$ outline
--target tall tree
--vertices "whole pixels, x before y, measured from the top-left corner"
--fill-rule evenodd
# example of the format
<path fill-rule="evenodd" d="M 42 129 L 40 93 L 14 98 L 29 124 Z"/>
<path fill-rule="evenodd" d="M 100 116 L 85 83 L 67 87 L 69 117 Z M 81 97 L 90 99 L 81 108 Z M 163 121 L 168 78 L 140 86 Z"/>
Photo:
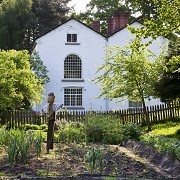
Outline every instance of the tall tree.
<path fill-rule="evenodd" d="M 4 50 L 13 49 L 19 50 L 21 49 L 25 49 L 26 47 L 25 43 L 25 39 L 27 35 L 28 25 L 30 24 L 31 20 L 31 10 L 32 4 L 31 0 L 23 0 L 25 1 L 19 0 L 3 0 L 3 1 L 0 7 L 0 49 L 6 49 Z"/>
<path fill-rule="evenodd" d="M 34 40 L 41 35 L 46 32 L 50 30 L 67 19 L 68 12 L 72 9 L 67 6 L 67 5 L 70 0 L 3 0 L 0 9 L 0 49 L 6 49 L 4 50 L 13 49 L 19 50 L 26 49 L 31 51 L 33 47 Z"/>
<path fill-rule="evenodd" d="M 33 12 L 35 16 L 34 20 L 33 33 L 34 39 L 35 39 L 39 36 L 49 31 L 66 20 L 67 20 L 68 16 L 68 12 L 69 14 L 71 10 L 71 7 L 68 6 L 68 3 L 72 0 L 31 0 L 33 1 L 32 12 Z"/>
<path fill-rule="evenodd" d="M 163 73 L 155 84 L 154 88 L 157 96 L 161 98 L 161 101 L 168 102 L 175 100 L 179 98 L 180 98 L 180 39 L 179 37 L 175 35 L 176 36 L 171 36 L 169 46 L 168 56 L 166 58 L 166 68 Z"/>
<path fill-rule="evenodd" d="M 41 84 L 38 79 L 36 79 L 34 74 L 30 69 L 29 59 L 30 57 L 27 51 L 20 51 L 12 50 L 6 51 L 2 50 L 4 51 L 0 51 L 0 94 L 1 98 L 0 105 L 0 109 L 5 109 L 14 107 L 19 108 L 23 106 L 24 106 L 24 102 L 27 101 L 33 103 L 39 103 L 41 99 L 41 94 L 43 90 L 43 88 Z"/>
<path fill-rule="evenodd" d="M 40 82 L 41 84 L 45 84 L 49 82 L 50 80 L 50 79 L 47 74 L 48 74 L 49 71 L 48 71 L 46 66 L 44 66 L 42 60 L 41 60 L 39 55 L 37 51 L 33 51 L 33 52 L 30 57 L 30 69 L 34 72 L 36 77 Z"/>
<path fill-rule="evenodd" d="M 109 99 L 114 98 L 118 98 L 120 97 L 124 99 L 128 99 L 134 101 L 141 101 L 143 105 L 143 109 L 146 116 L 146 120 L 148 125 L 148 129 L 151 130 L 151 128 L 148 116 L 146 109 L 145 99 L 150 97 L 154 95 L 153 86 L 159 77 L 162 72 L 163 63 L 164 59 L 163 56 L 156 57 L 140 40 L 141 39 L 137 38 L 131 43 L 124 47 L 113 47 L 108 50 L 107 56 L 105 62 L 97 71 L 102 74 L 96 78 L 95 77 L 95 82 L 99 83 L 101 88 L 101 96 L 104 96 Z"/>
<path fill-rule="evenodd" d="M 158 17 L 157 10 L 157 8 L 161 5 L 158 3 L 156 3 L 152 0 L 148 0 L 144 1 L 140 0 L 125 0 L 125 3 L 127 7 L 129 7 L 130 10 L 133 14 L 138 13 L 142 16 L 143 20 L 146 20 L 151 18 L 152 16 L 153 18 Z M 157 0 L 156 2 L 158 2 Z"/>
<path fill-rule="evenodd" d="M 96 21 L 96 19 L 100 20 L 101 26 L 101 31 L 105 36 L 107 32 L 107 20 L 112 16 L 115 11 L 119 10 L 123 11 L 127 11 L 129 10 L 128 7 L 127 7 L 121 3 L 121 0 L 92 0 L 87 4 L 86 8 L 86 12 L 82 13 L 82 12 L 78 15 L 76 17 L 81 20 L 85 22 L 90 25 L 95 18 Z"/>
<path fill-rule="evenodd" d="M 166 0 L 151 0 L 155 5 L 157 7 L 156 11 L 156 15 L 149 18 L 144 21 L 144 27 L 138 28 L 139 29 L 130 28 L 133 33 L 136 33 L 136 36 L 143 37 L 147 37 L 152 36 L 153 38 L 157 38 L 157 36 L 164 36 L 166 37 L 172 34 L 173 33 L 179 33 L 180 21 L 179 22 L 180 12 L 180 1 L 178 0 L 170 0 L 172 1 Z"/>

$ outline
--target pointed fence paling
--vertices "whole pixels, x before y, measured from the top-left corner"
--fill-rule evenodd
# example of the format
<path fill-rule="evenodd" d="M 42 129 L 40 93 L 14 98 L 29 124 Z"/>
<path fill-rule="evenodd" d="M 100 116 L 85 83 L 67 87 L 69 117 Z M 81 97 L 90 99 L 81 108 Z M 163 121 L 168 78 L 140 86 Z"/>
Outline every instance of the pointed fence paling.
<path fill-rule="evenodd" d="M 145 116 L 143 110 L 139 108 L 134 108 L 136 109 L 127 109 L 112 111 L 73 111 L 61 110 L 57 112 L 56 113 L 56 120 L 65 121 L 75 121 L 84 122 L 89 116 L 94 115 L 92 116 L 107 115 L 111 116 L 114 118 L 118 118 L 120 122 L 120 123 L 125 124 L 129 122 L 139 124 L 145 123 L 146 125 Z M 33 111 L 29 111 L 21 110 L 23 111 L 16 110 L 10 111 L 0 111 L 0 125 L 5 125 L 9 128 L 17 128 L 21 127 L 25 124 L 38 124 L 38 125 L 47 123 L 47 115 L 45 114 L 40 114 Z M 175 102 L 177 103 L 164 104 L 153 106 L 147 107 L 147 111 L 150 122 L 153 123 L 168 119 L 177 118 L 175 117 L 180 117 L 180 102 Z"/>
<path fill-rule="evenodd" d="M 57 120 L 72 121 L 83 121 L 85 120 L 87 116 L 92 115 L 102 115 L 102 114 L 111 116 L 116 117 L 119 119 L 122 124 L 130 123 L 134 123 L 139 124 L 146 123 L 145 118 L 145 116 L 142 108 L 135 108 L 133 109 L 128 109 L 112 111 L 60 111 L 56 113 L 56 118 Z M 150 122 L 154 123 L 159 121 L 180 117 L 180 102 L 175 102 L 177 103 L 164 104 L 153 106 L 146 107 L 146 110 L 148 114 Z"/>

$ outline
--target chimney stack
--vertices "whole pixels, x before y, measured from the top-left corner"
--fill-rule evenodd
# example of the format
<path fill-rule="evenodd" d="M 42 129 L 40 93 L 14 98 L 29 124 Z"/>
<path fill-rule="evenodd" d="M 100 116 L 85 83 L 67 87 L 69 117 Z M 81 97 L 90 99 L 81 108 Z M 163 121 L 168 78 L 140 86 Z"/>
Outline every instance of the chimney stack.
<path fill-rule="evenodd" d="M 100 32 L 100 21 L 99 20 L 95 20 L 92 22 L 92 26 L 91 26 L 95 31 Z"/>
<path fill-rule="evenodd" d="M 107 25 L 107 35 L 110 35 L 116 32 L 127 25 L 128 23 L 130 13 L 128 12 L 118 11 L 117 10 L 109 20 L 108 18 Z"/>

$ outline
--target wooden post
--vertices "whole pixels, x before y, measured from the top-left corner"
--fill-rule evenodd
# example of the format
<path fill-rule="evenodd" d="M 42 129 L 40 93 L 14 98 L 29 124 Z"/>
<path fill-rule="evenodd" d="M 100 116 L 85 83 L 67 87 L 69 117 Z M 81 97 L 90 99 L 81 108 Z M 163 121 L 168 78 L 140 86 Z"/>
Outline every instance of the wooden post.
<path fill-rule="evenodd" d="M 53 108 L 54 99 L 55 99 L 54 93 L 49 93 L 48 96 L 48 100 L 47 102 L 49 103 L 48 110 L 48 117 L 47 115 L 48 124 L 47 139 L 47 152 L 49 155 L 49 149 L 53 149 L 53 144 L 54 128 L 55 116 L 55 112 Z"/>

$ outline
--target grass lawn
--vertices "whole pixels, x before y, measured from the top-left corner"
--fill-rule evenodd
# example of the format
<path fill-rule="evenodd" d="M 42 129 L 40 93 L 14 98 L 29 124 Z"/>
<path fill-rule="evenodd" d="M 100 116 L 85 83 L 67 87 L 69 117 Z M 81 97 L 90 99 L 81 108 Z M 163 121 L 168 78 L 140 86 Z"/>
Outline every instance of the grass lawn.
<path fill-rule="evenodd" d="M 157 149 L 160 152 L 167 154 L 172 157 L 177 159 L 180 160 L 180 122 L 176 122 L 168 121 L 169 122 L 164 122 L 152 125 L 152 131 L 143 135 L 141 138 L 141 140 Z M 145 128 L 147 128 L 146 126 Z"/>
<path fill-rule="evenodd" d="M 156 136 L 166 136 L 176 138 L 180 138 L 180 134 L 177 134 L 177 130 L 180 129 L 180 122 L 167 122 L 166 124 L 162 123 L 164 124 L 159 124 L 153 125 L 152 130 L 150 134 Z"/>

